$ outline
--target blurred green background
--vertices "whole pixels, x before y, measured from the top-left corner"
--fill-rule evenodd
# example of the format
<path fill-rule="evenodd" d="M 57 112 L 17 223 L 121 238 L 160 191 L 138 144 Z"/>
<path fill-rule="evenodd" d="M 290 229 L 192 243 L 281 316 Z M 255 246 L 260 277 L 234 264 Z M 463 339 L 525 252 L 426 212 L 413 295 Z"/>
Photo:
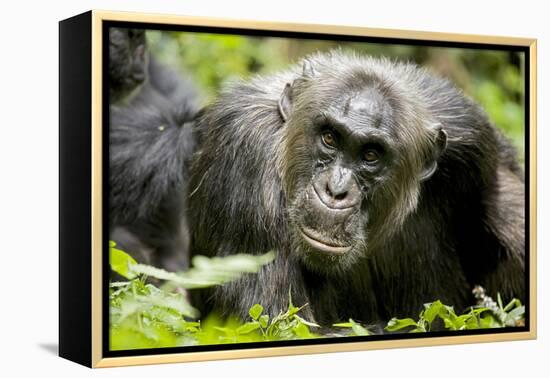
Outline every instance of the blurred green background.
<path fill-rule="evenodd" d="M 338 47 L 376 56 L 383 56 L 405 61 L 411 61 L 426 67 L 438 74 L 450 78 L 466 93 L 478 101 L 484 108 L 492 120 L 515 143 L 522 161 L 524 154 L 524 57 L 523 52 L 432 47 L 389 44 L 366 43 L 265 37 L 254 37 L 201 33 L 148 31 L 147 36 L 150 50 L 159 60 L 180 70 L 195 81 L 204 95 L 206 103 L 212 100 L 218 90 L 226 81 L 259 73 L 264 74 L 279 70 L 308 54 L 317 51 L 326 51 Z"/>

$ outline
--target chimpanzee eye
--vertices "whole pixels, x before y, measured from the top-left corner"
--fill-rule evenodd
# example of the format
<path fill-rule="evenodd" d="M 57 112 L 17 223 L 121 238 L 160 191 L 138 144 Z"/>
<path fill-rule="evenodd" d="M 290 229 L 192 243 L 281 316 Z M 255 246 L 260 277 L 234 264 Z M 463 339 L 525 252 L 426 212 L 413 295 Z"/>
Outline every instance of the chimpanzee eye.
<path fill-rule="evenodd" d="M 375 150 L 371 149 L 367 149 L 364 153 L 363 158 L 364 156 L 365 161 L 370 162 L 368 163 L 373 163 L 379 160 L 379 152 Z"/>
<path fill-rule="evenodd" d="M 365 162 L 372 164 L 377 163 L 384 155 L 385 149 L 382 145 L 377 142 L 371 142 L 363 145 L 363 153 L 362 155 Z"/>
<path fill-rule="evenodd" d="M 334 134 L 330 131 L 324 131 L 322 134 L 322 140 L 325 145 L 332 148 L 336 147 L 336 138 Z"/>

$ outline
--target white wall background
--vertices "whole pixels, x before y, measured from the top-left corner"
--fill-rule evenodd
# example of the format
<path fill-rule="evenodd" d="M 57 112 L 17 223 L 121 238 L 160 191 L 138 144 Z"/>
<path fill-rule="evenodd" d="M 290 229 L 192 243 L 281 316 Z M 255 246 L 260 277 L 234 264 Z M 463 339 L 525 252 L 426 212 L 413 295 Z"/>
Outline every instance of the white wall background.
<path fill-rule="evenodd" d="M 300 377 L 357 375 L 362 376 L 527 377 L 548 376 L 550 354 L 550 332 L 547 300 L 550 288 L 549 245 L 550 207 L 548 193 L 550 186 L 547 165 L 550 161 L 550 131 L 546 126 L 549 121 L 550 30 L 545 1 L 490 1 L 468 0 L 441 1 L 405 0 L 360 1 L 336 0 L 331 2 L 288 0 L 247 1 L 242 0 L 158 1 L 135 0 L 71 1 L 64 4 L 47 1 L 7 1 L 2 2 L 0 41 L 0 178 L 0 226 L 2 262 L 0 267 L 0 374 L 4 377 L 59 375 L 74 377 L 95 375 L 104 377 L 121 375 L 162 377 L 245 376 L 265 377 L 269 376 Z M 307 23 L 318 23 L 480 34 L 536 37 L 539 41 L 538 75 L 539 211 L 538 266 L 539 340 L 532 341 L 330 354 L 110 369 L 93 372 L 57 357 L 55 353 L 57 341 L 58 152 L 58 21 L 92 8 Z"/>

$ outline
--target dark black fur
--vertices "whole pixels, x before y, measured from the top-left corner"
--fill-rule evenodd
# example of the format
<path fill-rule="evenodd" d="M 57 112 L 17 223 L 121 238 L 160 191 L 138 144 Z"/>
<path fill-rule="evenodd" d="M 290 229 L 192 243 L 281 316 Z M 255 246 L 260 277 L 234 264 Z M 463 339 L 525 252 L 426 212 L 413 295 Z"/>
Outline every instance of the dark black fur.
<path fill-rule="evenodd" d="M 192 121 L 195 113 L 179 114 L 177 118 L 168 113 L 160 112 L 156 107 L 139 106 L 111 107 L 110 144 L 110 217 L 111 239 L 118 243 L 119 247 L 130 253 L 140 261 L 174 271 L 188 267 L 188 257 L 189 235 L 186 215 L 186 201 L 190 158 L 195 148 L 195 141 Z"/>
<path fill-rule="evenodd" d="M 121 48 L 126 41 L 126 54 L 110 50 L 110 94 L 111 98 L 109 138 L 110 172 L 110 185 L 109 206 L 111 238 L 122 249 L 133 255 L 139 261 L 174 271 L 185 269 L 188 265 L 189 234 L 186 213 L 186 202 L 190 160 L 196 146 L 193 120 L 197 112 L 199 97 L 194 85 L 172 69 L 159 63 L 145 51 L 146 61 L 141 61 L 147 74 L 140 84 L 133 80 L 120 81 L 127 84 L 122 91 L 111 73 L 131 73 L 132 61 L 123 57 L 133 56 L 132 49 L 137 46 L 128 35 L 145 37 L 140 30 L 114 28 L 109 35 L 118 42 L 117 47 Z"/>
<path fill-rule="evenodd" d="M 505 299 L 524 298 L 524 177 L 512 146 L 490 122 L 482 109 L 449 83 L 415 66 L 336 52 L 311 56 L 304 65 L 279 74 L 238 83 L 223 91 L 216 102 L 206 109 L 198 122 L 204 139 L 192 165 L 190 212 L 193 220 L 192 253 L 211 256 L 276 251 L 276 260 L 260 272 L 199 295 L 197 304 L 205 314 L 211 310 L 246 317 L 250 306 L 260 302 L 272 316 L 286 309 L 290 288 L 295 305 L 309 304 L 304 316 L 325 325 L 350 318 L 369 323 L 418 313 L 423 303 L 439 299 L 460 310 L 474 303 L 470 293 L 474 285 L 482 285 L 493 297 L 499 291 Z M 336 187 L 344 185 L 343 196 L 361 202 L 345 217 L 339 218 L 338 212 L 319 205 L 311 186 L 326 185 L 330 196 Z M 300 232 L 302 226 L 314 229 L 326 242 L 349 247 L 347 253 L 323 253 L 309 245 Z M 329 148 L 320 139 L 335 117 L 350 134 L 342 135 L 342 149 Z M 367 164 L 360 155 L 353 159 L 359 134 L 367 141 L 364 148 L 379 150 L 379 161 Z"/>
<path fill-rule="evenodd" d="M 200 96 L 193 82 L 184 77 L 173 69 L 162 64 L 148 52 L 145 30 L 141 29 L 123 28 L 109 28 L 109 99 L 111 105 L 118 105 L 130 103 L 149 107 L 154 106 L 165 112 L 170 112 L 177 116 L 180 112 L 184 118 L 189 111 L 195 112 L 199 109 Z"/>
<path fill-rule="evenodd" d="M 141 29 L 123 28 L 109 28 L 109 93 L 111 103 L 116 103 L 128 98 L 133 92 L 137 92 L 141 84 L 145 81 L 147 73 L 147 59 L 145 31 Z"/>

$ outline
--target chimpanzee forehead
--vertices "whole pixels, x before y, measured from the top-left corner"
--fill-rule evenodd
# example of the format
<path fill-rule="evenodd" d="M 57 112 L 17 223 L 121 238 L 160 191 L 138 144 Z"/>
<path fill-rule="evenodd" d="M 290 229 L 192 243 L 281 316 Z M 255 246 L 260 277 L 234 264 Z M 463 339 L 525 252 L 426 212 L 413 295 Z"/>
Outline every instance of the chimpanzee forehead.
<path fill-rule="evenodd" d="M 391 112 L 391 106 L 387 100 L 379 90 L 372 87 L 370 87 L 351 94 L 346 98 L 343 99 L 342 117 L 358 117 L 376 120 L 380 120 L 386 116 L 389 116 Z"/>
<path fill-rule="evenodd" d="M 342 123 L 359 131 L 362 129 L 383 129 L 392 116 L 393 112 L 391 104 L 379 90 L 373 87 L 370 87 L 355 91 L 349 91 L 345 96 L 339 97 L 334 97 L 330 100 L 331 104 L 327 109 L 327 112 L 332 118 L 337 119 Z"/>

